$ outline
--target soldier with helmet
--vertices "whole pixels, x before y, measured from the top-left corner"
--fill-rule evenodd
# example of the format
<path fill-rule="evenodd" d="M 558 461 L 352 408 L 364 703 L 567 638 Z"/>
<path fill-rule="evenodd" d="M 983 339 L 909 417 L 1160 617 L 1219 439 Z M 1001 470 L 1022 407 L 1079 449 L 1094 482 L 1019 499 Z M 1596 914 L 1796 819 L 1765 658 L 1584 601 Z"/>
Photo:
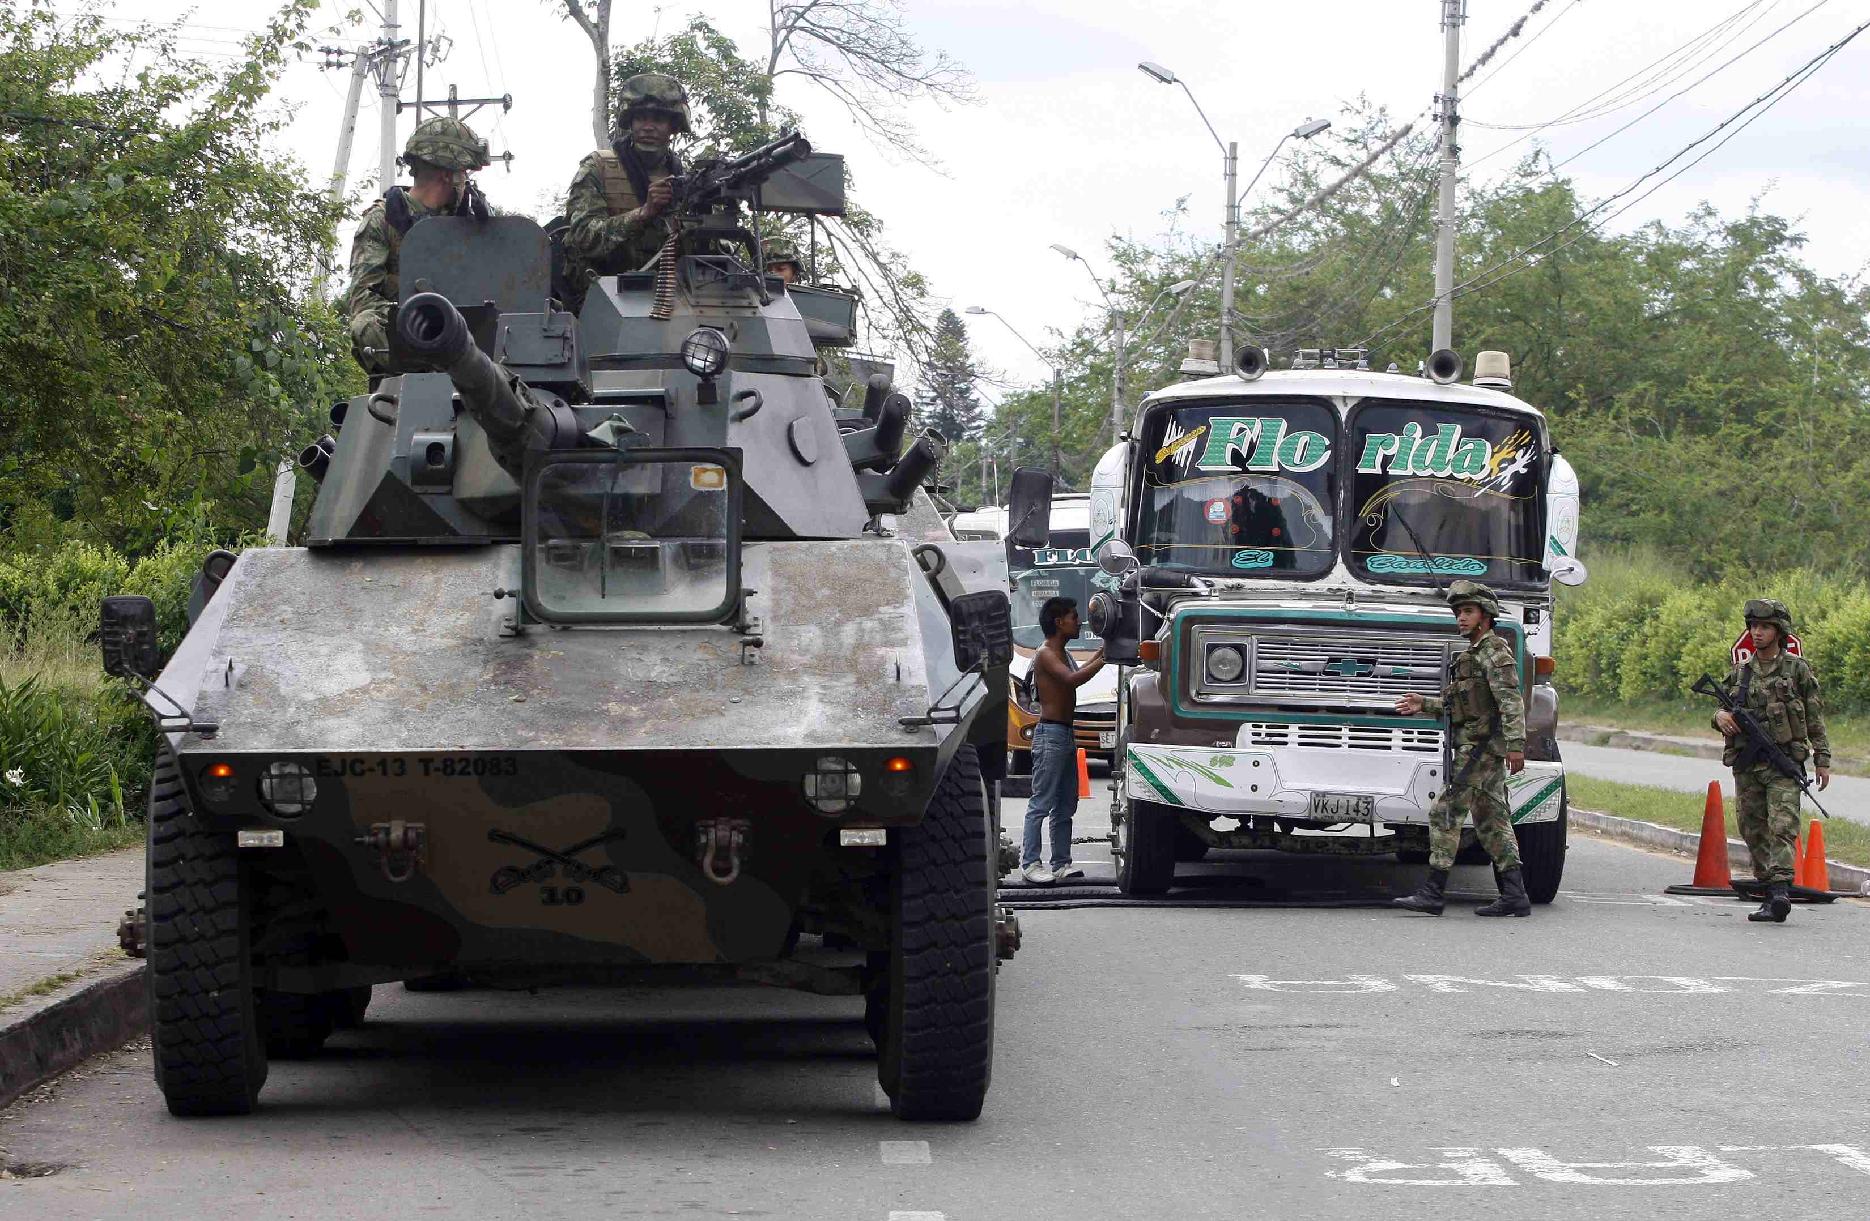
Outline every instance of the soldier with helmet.
<path fill-rule="evenodd" d="M 765 270 L 767 274 L 776 276 L 788 285 L 799 282 L 806 272 L 794 245 L 789 239 L 775 236 L 763 243 Z"/>
<path fill-rule="evenodd" d="M 346 308 L 354 355 L 367 372 L 379 376 L 393 371 L 388 362 L 390 312 L 399 297 L 399 247 L 410 227 L 425 217 L 440 215 L 471 215 L 486 219 L 492 212 L 469 176 L 491 162 L 487 144 L 463 120 L 440 115 L 419 122 L 405 144 L 402 160 L 411 172 L 412 186 L 392 186 L 365 211 L 353 240 Z"/>
<path fill-rule="evenodd" d="M 1802 767 L 1809 757 L 1814 765 L 1819 789 L 1828 787 L 1831 754 L 1823 719 L 1820 687 L 1807 660 L 1786 650 L 1793 619 L 1784 603 L 1771 599 L 1750 599 L 1743 613 L 1754 655 L 1731 670 L 1725 685 L 1782 749 Z M 1799 830 L 1799 783 L 1761 759 L 1736 767 L 1746 742 L 1739 724 L 1726 709 L 1714 713 L 1713 726 L 1726 736 L 1723 763 L 1733 769 L 1738 825 L 1751 855 L 1754 877 L 1767 888 L 1763 905 L 1748 916 L 1749 921 L 1783 923 L 1789 915 L 1794 846 Z"/>
<path fill-rule="evenodd" d="M 1508 802 L 1505 776 L 1523 770 L 1526 732 L 1517 664 L 1511 646 L 1492 630 L 1502 607 L 1487 585 L 1457 579 L 1445 596 L 1470 647 L 1453 659 L 1441 698 L 1409 693 L 1396 700 L 1395 710 L 1404 715 L 1448 713 L 1454 771 L 1430 809 L 1430 870 L 1416 893 L 1393 901 L 1395 907 L 1438 916 L 1444 909 L 1444 891 L 1459 847 L 1461 827 L 1471 814 L 1478 840 L 1493 861 L 1501 897 L 1475 911 L 1480 916 L 1527 916 L 1531 913 Z"/>
<path fill-rule="evenodd" d="M 586 271 L 613 275 L 639 269 L 654 257 L 671 234 L 669 215 L 674 205 L 674 180 L 683 169 L 671 147 L 672 137 L 690 131 L 689 101 L 684 87 L 670 76 L 644 72 L 627 78 L 619 88 L 617 125 L 610 148 L 598 150 L 582 159 L 568 192 L 564 244 L 569 282 L 574 293 L 581 296 Z"/>

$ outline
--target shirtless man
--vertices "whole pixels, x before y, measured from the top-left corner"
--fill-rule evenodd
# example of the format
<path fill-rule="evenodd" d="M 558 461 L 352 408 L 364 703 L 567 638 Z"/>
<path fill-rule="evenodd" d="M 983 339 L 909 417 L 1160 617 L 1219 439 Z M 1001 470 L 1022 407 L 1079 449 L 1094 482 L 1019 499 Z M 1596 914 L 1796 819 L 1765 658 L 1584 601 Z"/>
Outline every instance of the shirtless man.
<path fill-rule="evenodd" d="M 1080 617 L 1074 599 L 1053 596 L 1042 605 L 1038 621 L 1047 638 L 1035 656 L 1032 674 L 1042 711 L 1042 720 L 1034 728 L 1031 747 L 1032 785 L 1024 826 L 1021 874 L 1028 883 L 1047 886 L 1059 880 L 1082 877 L 1083 872 L 1071 865 L 1072 823 L 1078 801 L 1073 725 L 1077 690 L 1106 664 L 1102 648 L 1080 669 L 1067 653 L 1066 644 L 1080 635 Z M 1050 819 L 1051 867 L 1042 864 L 1041 825 Z"/>

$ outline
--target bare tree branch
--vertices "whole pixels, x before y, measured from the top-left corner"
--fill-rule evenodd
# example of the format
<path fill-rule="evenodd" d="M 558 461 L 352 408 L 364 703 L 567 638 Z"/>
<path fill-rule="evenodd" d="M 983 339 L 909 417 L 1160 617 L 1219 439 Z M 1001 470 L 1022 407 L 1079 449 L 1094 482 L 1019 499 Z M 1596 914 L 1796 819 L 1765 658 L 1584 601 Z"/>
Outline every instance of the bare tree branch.
<path fill-rule="evenodd" d="M 566 15 L 582 30 L 593 45 L 596 61 L 596 68 L 592 99 L 592 129 L 596 148 L 607 146 L 610 138 L 610 102 L 611 60 L 609 50 L 612 0 L 559 0 Z"/>

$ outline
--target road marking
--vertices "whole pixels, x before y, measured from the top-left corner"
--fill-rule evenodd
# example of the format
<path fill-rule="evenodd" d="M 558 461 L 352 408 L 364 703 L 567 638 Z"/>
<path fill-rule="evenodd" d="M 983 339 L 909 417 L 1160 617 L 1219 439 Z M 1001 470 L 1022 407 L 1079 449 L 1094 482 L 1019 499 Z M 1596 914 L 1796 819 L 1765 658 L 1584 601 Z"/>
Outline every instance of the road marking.
<path fill-rule="evenodd" d="M 946 1221 L 944 1213 L 932 1211 L 890 1211 L 887 1221 Z"/>
<path fill-rule="evenodd" d="M 1573 977 L 1539 974 L 1524 974 L 1490 979 L 1438 974 L 1407 974 L 1394 979 L 1373 975 L 1352 975 L 1332 980 L 1283 980 L 1260 974 L 1235 974 L 1231 977 L 1248 990 L 1312 994 L 1354 994 L 1393 993 L 1408 988 L 1443 994 L 1467 994 L 1483 988 L 1543 993 L 1578 993 L 1714 995 L 1721 994 L 1824 996 L 1870 999 L 1870 982 L 1763 977 L 1643 975 L 1588 975 Z"/>
<path fill-rule="evenodd" d="M 902 1165 L 931 1164 L 932 1160 L 928 1141 L 923 1140 L 886 1140 L 878 1142 L 882 1164 L 889 1165 Z"/>
<path fill-rule="evenodd" d="M 1321 1153 L 1348 1166 L 1325 1171 L 1328 1177 L 1351 1183 L 1435 1187 L 1507 1187 L 1527 1185 L 1515 1172 L 1540 1182 L 1578 1186 L 1712 1186 L 1747 1181 L 1772 1169 L 1805 1174 L 1804 1166 L 1777 1164 L 1795 1161 L 1785 1157 L 1763 1158 L 1770 1166 L 1762 1170 L 1748 1169 L 1717 1156 L 1716 1151 L 1699 1145 L 1654 1145 L 1641 1148 L 1658 1159 L 1568 1162 L 1537 1147 L 1503 1147 L 1492 1149 L 1452 1147 L 1429 1150 L 1426 1160 L 1408 1161 L 1376 1154 L 1360 1148 L 1325 1148 Z M 1860 1146 L 1827 1143 L 1800 1145 L 1719 1145 L 1718 1153 L 1795 1154 L 1805 1152 L 1821 1154 L 1841 1167 L 1870 1177 L 1870 1153 Z"/>

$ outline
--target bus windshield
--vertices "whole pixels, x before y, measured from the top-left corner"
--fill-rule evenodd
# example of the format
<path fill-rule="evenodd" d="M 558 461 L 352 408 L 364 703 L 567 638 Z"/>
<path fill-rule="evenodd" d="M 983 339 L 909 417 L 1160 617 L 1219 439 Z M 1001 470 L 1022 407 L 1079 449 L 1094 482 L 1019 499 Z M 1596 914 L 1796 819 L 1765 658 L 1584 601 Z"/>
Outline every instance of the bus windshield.
<path fill-rule="evenodd" d="M 1356 575 L 1375 582 L 1428 584 L 1454 576 L 1505 584 L 1543 584 L 1544 489 L 1547 460 L 1537 423 L 1526 418 L 1444 403 L 1367 400 L 1351 416 L 1350 434 L 1357 460 L 1351 488 L 1352 517 L 1347 562 Z"/>
<path fill-rule="evenodd" d="M 1012 622 L 1014 643 L 1023 648 L 1036 649 L 1044 643 L 1044 634 L 1039 624 L 1040 611 L 1048 598 L 1063 596 L 1075 600 L 1082 624 L 1088 599 L 1099 586 L 1095 582 L 1104 576 L 1093 561 L 1086 530 L 1054 530 L 1050 537 L 1051 546 L 1030 550 L 1016 547 L 1009 541 L 1007 548 L 1009 577 L 1012 585 Z M 1094 648 L 1099 638 L 1085 625 L 1077 641 Z"/>
<path fill-rule="evenodd" d="M 1335 517 L 1338 477 L 1335 459 L 1339 430 L 1336 412 L 1323 399 L 1256 397 L 1249 400 L 1204 400 L 1167 405 L 1150 413 L 1142 425 L 1143 485 L 1136 512 L 1135 552 L 1144 565 L 1226 575 L 1317 577 L 1329 572 L 1336 558 Z"/>

